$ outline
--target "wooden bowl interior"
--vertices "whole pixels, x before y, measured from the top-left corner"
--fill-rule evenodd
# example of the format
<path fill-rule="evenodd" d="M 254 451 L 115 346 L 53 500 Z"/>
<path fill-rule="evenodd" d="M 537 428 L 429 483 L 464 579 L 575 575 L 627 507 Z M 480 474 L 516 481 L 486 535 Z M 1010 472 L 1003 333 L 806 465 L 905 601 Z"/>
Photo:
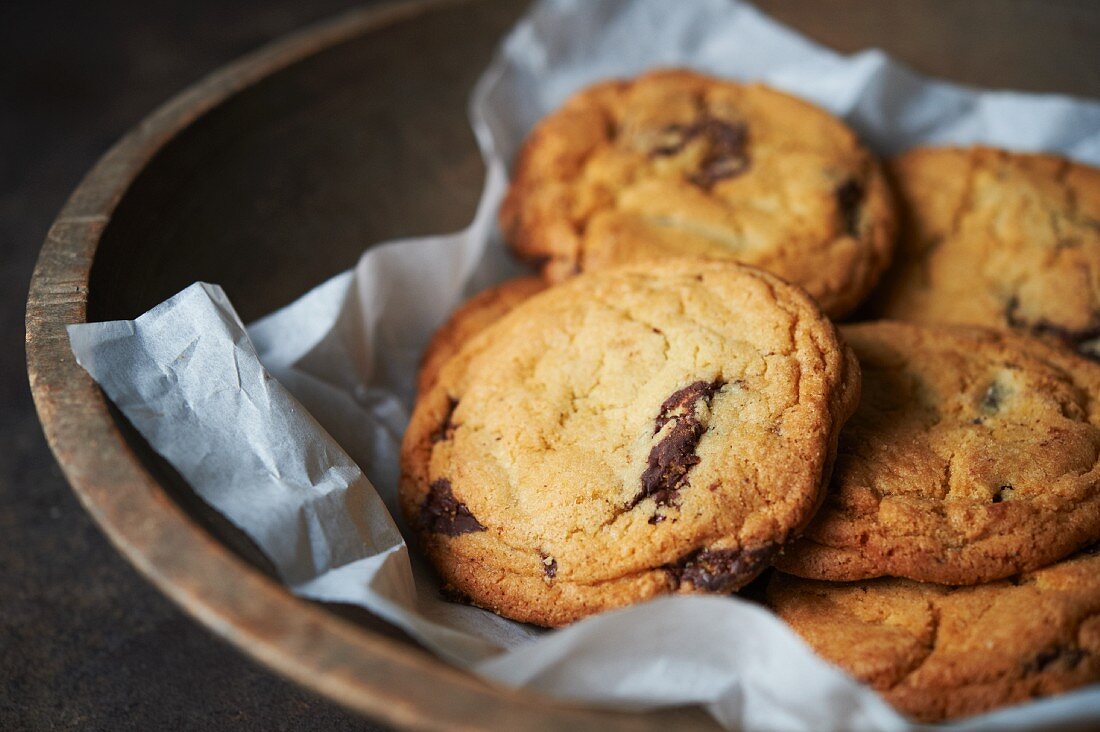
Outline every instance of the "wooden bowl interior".
<path fill-rule="evenodd" d="M 442 7 L 330 48 L 261 80 L 199 118 L 158 152 L 127 190 L 102 237 L 91 273 L 88 320 L 132 318 L 198 279 L 222 285 L 246 322 L 285 304 L 353 264 L 367 246 L 390 238 L 452 231 L 469 223 L 481 190 L 483 169 L 466 113 L 467 96 L 490 58 L 496 42 L 522 8 L 521 4 L 492 0 Z"/>
<path fill-rule="evenodd" d="M 160 149 L 133 181 L 104 231 L 93 261 L 88 292 L 88 321 L 131 319 L 198 280 L 222 285 L 245 323 L 277 308 L 352 265 L 369 245 L 394 238 L 453 231 L 469 223 L 480 195 L 484 170 L 465 111 L 470 90 L 491 56 L 497 40 L 515 20 L 523 6 L 498 0 L 442 7 L 378 29 L 325 50 L 261 80 L 200 117 Z M 269 577 L 276 577 L 271 565 L 246 535 L 202 501 L 177 473 L 111 405 L 110 410 L 128 444 L 173 500 L 204 528 Z M 329 606 L 331 610 L 372 630 L 413 643 L 400 631 L 357 607 Z"/>

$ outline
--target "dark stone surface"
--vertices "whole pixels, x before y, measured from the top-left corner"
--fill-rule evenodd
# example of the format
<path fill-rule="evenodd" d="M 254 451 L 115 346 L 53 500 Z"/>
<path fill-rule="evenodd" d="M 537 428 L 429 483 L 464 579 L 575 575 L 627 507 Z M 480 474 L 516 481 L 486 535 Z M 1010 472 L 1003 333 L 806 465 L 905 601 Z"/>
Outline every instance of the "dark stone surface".
<path fill-rule="evenodd" d="M 286 0 L 167 0 L 155 3 L 16 0 L 0 4 L 0 273 L 0 430 L 5 442 L 0 454 L 0 730 L 177 730 L 367 730 L 379 728 L 266 671 L 192 621 L 142 579 L 109 544 L 74 497 L 43 440 L 27 387 L 22 341 L 24 304 L 33 263 L 49 224 L 80 177 L 114 141 L 152 109 L 209 72 L 273 38 L 356 4 L 347 0 L 314 0 L 308 4 Z"/>

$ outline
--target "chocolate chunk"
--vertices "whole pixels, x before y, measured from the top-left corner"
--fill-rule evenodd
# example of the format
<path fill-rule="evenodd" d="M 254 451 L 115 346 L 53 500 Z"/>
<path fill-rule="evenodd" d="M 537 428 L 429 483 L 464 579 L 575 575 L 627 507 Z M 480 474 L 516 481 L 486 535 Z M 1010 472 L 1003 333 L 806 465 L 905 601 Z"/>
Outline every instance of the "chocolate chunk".
<path fill-rule="evenodd" d="M 562 258 L 558 258 L 547 255 L 534 255 L 520 254 L 523 260 L 533 269 L 544 274 L 555 269 L 564 272 L 564 268 L 568 267 L 568 271 L 573 274 L 580 274 L 582 270 L 582 266 L 580 262 L 572 261 Z"/>
<path fill-rule="evenodd" d="M 1100 363 L 1100 336 L 1094 338 L 1090 338 L 1076 345 L 1076 352 L 1083 357 L 1092 361 Z"/>
<path fill-rule="evenodd" d="M 979 403 L 979 408 L 984 412 L 988 414 L 994 414 L 999 411 L 1003 403 L 1009 395 L 1009 389 L 997 381 L 993 381 L 984 393 Z"/>
<path fill-rule="evenodd" d="M 703 549 L 688 555 L 674 565 L 665 568 L 678 587 L 683 582 L 690 583 L 695 590 L 719 593 L 726 593 L 734 591 L 754 576 L 778 553 L 779 545 L 772 544 L 753 549 L 735 550 L 711 550 Z"/>
<path fill-rule="evenodd" d="M 448 397 L 448 408 L 440 427 L 431 433 L 430 439 L 433 444 L 445 440 L 451 439 L 456 426 L 452 421 L 452 417 L 460 401 L 452 397 Z"/>
<path fill-rule="evenodd" d="M 1006 302 L 1005 319 L 1009 326 L 1032 333 L 1037 336 L 1051 338 L 1059 341 L 1067 347 L 1076 350 L 1080 355 L 1095 361 L 1100 361 L 1100 353 L 1093 342 L 1100 338 L 1100 325 L 1091 326 L 1083 329 L 1073 330 L 1052 323 L 1044 319 L 1030 321 L 1019 314 L 1020 305 L 1018 296 L 1014 295 Z M 1091 319 L 1094 322 L 1100 321 L 1100 313 L 1093 313 Z"/>
<path fill-rule="evenodd" d="M 548 580 L 556 577 L 557 569 L 557 563 L 555 558 L 544 555 L 542 555 L 543 573 Z"/>
<path fill-rule="evenodd" d="M 696 413 L 697 404 L 701 401 L 709 406 L 715 393 L 725 384 L 720 380 L 706 382 L 700 380 L 680 389 L 665 400 L 655 421 L 654 435 L 658 434 L 670 421 L 674 424 L 667 433 L 651 450 L 647 459 L 647 467 L 641 477 L 641 490 L 634 498 L 629 507 L 633 507 L 646 498 L 651 496 L 658 505 L 670 505 L 678 492 L 688 484 L 687 474 L 700 459 L 693 453 L 706 429 Z"/>
<path fill-rule="evenodd" d="M 998 487 L 997 493 L 995 493 L 992 499 L 992 503 L 1001 503 L 1011 492 L 1015 490 L 1014 486 L 1007 484 L 1003 484 Z"/>
<path fill-rule="evenodd" d="M 704 164 L 702 170 L 690 176 L 690 181 L 695 185 L 707 190 L 720 180 L 734 177 L 744 172 L 748 166 L 747 160 L 739 158 L 722 158 Z"/>
<path fill-rule="evenodd" d="M 1025 673 L 1039 673 L 1056 663 L 1068 668 L 1075 667 L 1088 656 L 1088 652 L 1078 647 L 1064 646 L 1059 645 L 1043 650 L 1025 665 Z"/>
<path fill-rule="evenodd" d="M 711 142 L 713 155 L 721 157 L 744 157 L 747 140 L 747 125 L 742 122 L 729 122 L 714 118 L 707 118 L 699 123 L 700 134 L 707 138 Z"/>
<path fill-rule="evenodd" d="M 730 123 L 715 119 L 708 119 L 701 123 L 701 133 L 710 143 L 710 148 L 702 163 L 701 169 L 690 178 L 691 182 L 700 187 L 708 189 L 720 180 L 731 178 L 743 173 L 751 166 L 747 151 L 747 126 L 743 123 Z"/>
<path fill-rule="evenodd" d="M 838 207 L 844 226 L 844 230 L 853 237 L 858 235 L 859 218 L 859 207 L 862 201 L 864 194 L 863 186 L 857 181 L 853 179 L 849 179 L 836 189 L 835 195 Z"/>
<path fill-rule="evenodd" d="M 1018 312 L 1020 303 L 1017 295 L 1012 295 L 1007 301 L 1005 307 L 1005 318 L 1007 323 L 1014 328 L 1029 329 L 1031 325 L 1021 317 Z"/>
<path fill-rule="evenodd" d="M 641 477 L 642 490 L 634 499 L 633 506 L 647 497 L 652 497 L 658 505 L 670 505 L 676 497 L 679 490 L 687 485 L 687 474 L 700 460 L 693 452 L 704 430 L 700 424 L 684 420 L 651 450 L 647 460 L 647 468 Z"/>
<path fill-rule="evenodd" d="M 703 188 L 709 188 L 718 181 L 741 174 L 749 168 L 750 162 L 747 151 L 748 126 L 741 122 L 732 122 L 705 116 L 691 125 L 673 124 L 661 130 L 661 141 L 649 151 L 651 157 L 669 156 L 677 154 L 693 139 L 702 138 L 707 142 L 708 148 L 702 160 L 700 170 L 689 177 L 692 183 Z"/>
<path fill-rule="evenodd" d="M 446 601 L 459 604 L 474 605 L 470 596 L 448 584 L 445 584 L 440 587 L 440 597 Z"/>
<path fill-rule="evenodd" d="M 476 519 L 465 505 L 455 499 L 450 481 L 446 479 L 440 479 L 431 483 L 428 494 L 421 509 L 420 519 L 422 528 L 430 532 L 452 536 L 483 531 L 485 527 Z"/>
<path fill-rule="evenodd" d="M 689 415 L 693 415 L 695 403 L 703 399 L 708 405 L 713 396 L 725 383 L 720 380 L 709 382 L 699 380 L 675 392 L 663 402 L 658 416 L 655 421 L 654 435 L 658 434 L 669 421 L 682 418 Z"/>
<path fill-rule="evenodd" d="M 553 259 L 550 255 L 529 255 L 524 258 L 527 263 L 534 269 L 537 271 L 541 271 L 545 269 Z"/>
<path fill-rule="evenodd" d="M 650 157 L 667 157 L 679 153 L 694 136 L 693 130 L 694 125 L 690 126 L 681 124 L 671 124 L 660 130 L 660 139 L 657 145 L 651 149 L 649 153 Z"/>

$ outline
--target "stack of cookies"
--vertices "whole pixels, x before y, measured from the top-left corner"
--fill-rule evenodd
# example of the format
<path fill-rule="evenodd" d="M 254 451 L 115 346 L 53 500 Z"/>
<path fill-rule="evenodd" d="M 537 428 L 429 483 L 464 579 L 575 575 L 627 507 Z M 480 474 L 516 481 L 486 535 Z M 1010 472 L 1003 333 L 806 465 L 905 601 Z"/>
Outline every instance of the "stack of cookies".
<path fill-rule="evenodd" d="M 877 689 L 902 712 L 926 722 L 952 718 L 1100 681 L 1100 507 L 1100 171 L 1058 158 L 985 149 L 916 149 L 883 167 L 844 123 L 815 107 L 764 86 L 738 84 L 683 71 L 662 71 L 586 88 L 538 125 L 523 148 L 500 218 L 507 242 L 539 272 L 483 292 L 462 306 L 433 338 L 419 374 L 420 392 L 403 445 L 401 497 L 406 518 L 452 596 L 517 620 L 551 627 L 665 594 L 738 592 L 765 602 L 823 656 Z"/>

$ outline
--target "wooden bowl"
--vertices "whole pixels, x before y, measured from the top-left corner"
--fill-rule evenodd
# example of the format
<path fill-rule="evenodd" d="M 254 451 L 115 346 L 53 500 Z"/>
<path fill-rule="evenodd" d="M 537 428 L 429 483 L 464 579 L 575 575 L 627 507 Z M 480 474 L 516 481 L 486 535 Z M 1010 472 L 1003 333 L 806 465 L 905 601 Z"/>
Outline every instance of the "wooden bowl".
<path fill-rule="evenodd" d="M 32 389 L 47 439 L 78 496 L 120 551 L 151 581 L 192 615 L 265 665 L 351 708 L 393 724 L 412 727 L 527 728 L 712 728 L 713 722 L 696 708 L 630 715 L 571 707 L 535 695 L 492 687 L 435 659 L 397 631 L 360 610 L 323 606 L 295 598 L 274 580 L 269 566 L 247 539 L 204 505 L 113 409 L 70 353 L 64 324 L 134 317 L 198 279 L 222 284 L 246 321 L 278 307 L 355 262 L 365 245 L 392 237 L 452 231 L 468 223 L 479 195 L 483 170 L 464 112 L 469 90 L 523 5 L 508 0 L 419 1 L 359 10 L 275 43 L 201 82 L 154 113 L 110 150 L 73 193 L 48 234 L 32 281 L 27 310 L 27 358 Z M 925 55 L 936 72 L 946 44 L 955 47 L 955 58 L 980 59 L 982 39 L 956 30 L 951 14 L 971 12 L 969 3 L 944 6 L 932 0 L 905 5 L 904 18 L 868 15 L 874 2 L 844 4 L 855 12 L 838 32 L 811 2 L 779 2 L 774 9 L 786 20 L 842 35 L 838 44 L 899 46 L 943 26 Z M 990 53 L 988 61 L 954 68 L 975 81 L 986 82 L 1004 53 Z M 1005 38 L 1036 38 L 1035 19 L 1021 16 L 1018 31 Z M 1012 81 L 1026 87 L 1041 68 Z M 1087 64 L 1079 64 L 1081 83 L 1088 83 Z"/>
<path fill-rule="evenodd" d="M 33 277 L 27 312 L 27 352 L 32 389 L 48 441 L 80 499 L 121 552 L 160 589 L 207 626 L 271 668 L 351 708 L 402 727 L 504 729 L 523 719 L 526 727 L 611 729 L 677 723 L 710 727 L 711 721 L 698 710 L 678 710 L 644 717 L 571 708 L 530 694 L 495 688 L 434 658 L 397 631 L 362 611 L 324 606 L 295 598 L 274 580 L 270 567 L 246 538 L 202 503 L 112 407 L 70 354 L 64 324 L 134 317 L 198 279 L 222 284 L 246 322 L 283 304 L 352 264 L 368 244 L 394 237 L 455 230 L 468 223 L 480 194 L 483 169 L 465 111 L 469 91 L 501 36 L 524 8 L 516 2 L 433 2 L 406 3 L 356 11 L 278 42 L 217 73 L 165 105 L 120 141 L 84 179 L 52 226 Z"/>

